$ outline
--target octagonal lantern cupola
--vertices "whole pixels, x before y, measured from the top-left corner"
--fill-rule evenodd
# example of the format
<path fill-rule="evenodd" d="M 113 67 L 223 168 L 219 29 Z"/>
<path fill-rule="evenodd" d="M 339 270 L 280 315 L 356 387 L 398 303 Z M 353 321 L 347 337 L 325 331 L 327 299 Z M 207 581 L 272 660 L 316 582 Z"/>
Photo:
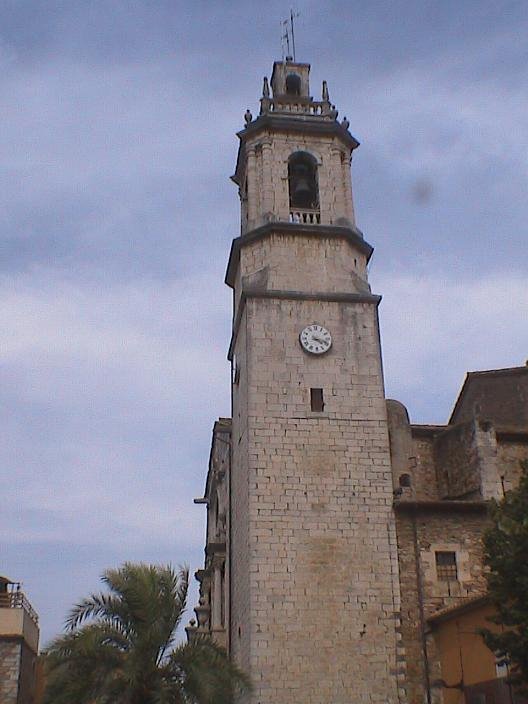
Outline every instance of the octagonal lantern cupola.
<path fill-rule="evenodd" d="M 346 118 L 338 121 L 338 111 L 331 102 L 327 82 L 323 81 L 320 100 L 315 100 L 310 94 L 310 64 L 287 60 L 274 63 L 271 80 L 264 78 L 259 115 L 255 120 L 249 108 L 245 114 L 245 128 L 238 133 L 240 145 L 235 174 L 232 178 L 239 187 L 241 203 L 241 233 L 246 234 L 270 222 L 284 222 L 302 225 L 321 226 L 343 226 L 356 230 L 352 194 L 350 166 L 353 151 L 359 144 L 348 130 L 349 122 Z"/>

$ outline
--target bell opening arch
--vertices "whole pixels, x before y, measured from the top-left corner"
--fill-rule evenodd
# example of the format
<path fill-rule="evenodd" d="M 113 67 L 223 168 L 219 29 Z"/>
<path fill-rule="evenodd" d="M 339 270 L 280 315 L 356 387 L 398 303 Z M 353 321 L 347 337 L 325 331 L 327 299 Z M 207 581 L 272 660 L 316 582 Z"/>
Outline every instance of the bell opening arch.
<path fill-rule="evenodd" d="M 311 154 L 304 151 L 297 151 L 290 155 L 288 162 L 288 173 L 289 201 L 290 209 L 319 210 L 319 190 L 318 186 L 317 159 Z"/>

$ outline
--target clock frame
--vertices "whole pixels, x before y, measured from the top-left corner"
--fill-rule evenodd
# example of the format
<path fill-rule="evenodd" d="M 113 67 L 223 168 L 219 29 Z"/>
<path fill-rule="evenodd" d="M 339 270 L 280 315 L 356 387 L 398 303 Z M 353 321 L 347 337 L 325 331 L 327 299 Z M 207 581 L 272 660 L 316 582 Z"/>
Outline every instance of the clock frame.
<path fill-rule="evenodd" d="M 330 349 L 332 345 L 332 338 L 330 332 L 324 327 L 316 323 L 312 323 L 304 328 L 299 335 L 299 341 L 303 350 L 309 354 L 316 355 L 321 355 L 327 353 Z"/>

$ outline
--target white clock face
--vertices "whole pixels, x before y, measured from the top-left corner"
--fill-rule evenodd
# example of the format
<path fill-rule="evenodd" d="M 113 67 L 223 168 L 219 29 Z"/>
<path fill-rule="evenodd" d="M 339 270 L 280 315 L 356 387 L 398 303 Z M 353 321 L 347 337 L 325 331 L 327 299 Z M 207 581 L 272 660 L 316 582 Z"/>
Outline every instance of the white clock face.
<path fill-rule="evenodd" d="M 300 334 L 300 343 L 304 350 L 312 354 L 322 354 L 328 351 L 332 344 L 332 339 L 328 330 L 321 326 L 315 323 L 304 328 Z"/>

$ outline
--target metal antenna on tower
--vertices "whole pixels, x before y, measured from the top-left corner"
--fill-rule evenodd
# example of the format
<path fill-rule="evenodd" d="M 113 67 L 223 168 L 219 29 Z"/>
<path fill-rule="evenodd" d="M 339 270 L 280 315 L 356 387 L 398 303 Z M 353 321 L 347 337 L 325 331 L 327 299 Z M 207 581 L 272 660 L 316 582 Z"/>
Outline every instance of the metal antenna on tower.
<path fill-rule="evenodd" d="M 289 34 L 288 19 L 281 21 L 281 38 L 282 58 L 284 63 L 286 58 L 290 56 L 290 38 Z"/>
<path fill-rule="evenodd" d="M 292 7 L 290 10 L 290 26 L 291 30 L 292 48 L 293 57 L 294 63 L 296 60 L 296 50 L 295 46 L 294 25 L 294 19 L 299 17 L 300 13 L 298 12 L 294 13 Z"/>

